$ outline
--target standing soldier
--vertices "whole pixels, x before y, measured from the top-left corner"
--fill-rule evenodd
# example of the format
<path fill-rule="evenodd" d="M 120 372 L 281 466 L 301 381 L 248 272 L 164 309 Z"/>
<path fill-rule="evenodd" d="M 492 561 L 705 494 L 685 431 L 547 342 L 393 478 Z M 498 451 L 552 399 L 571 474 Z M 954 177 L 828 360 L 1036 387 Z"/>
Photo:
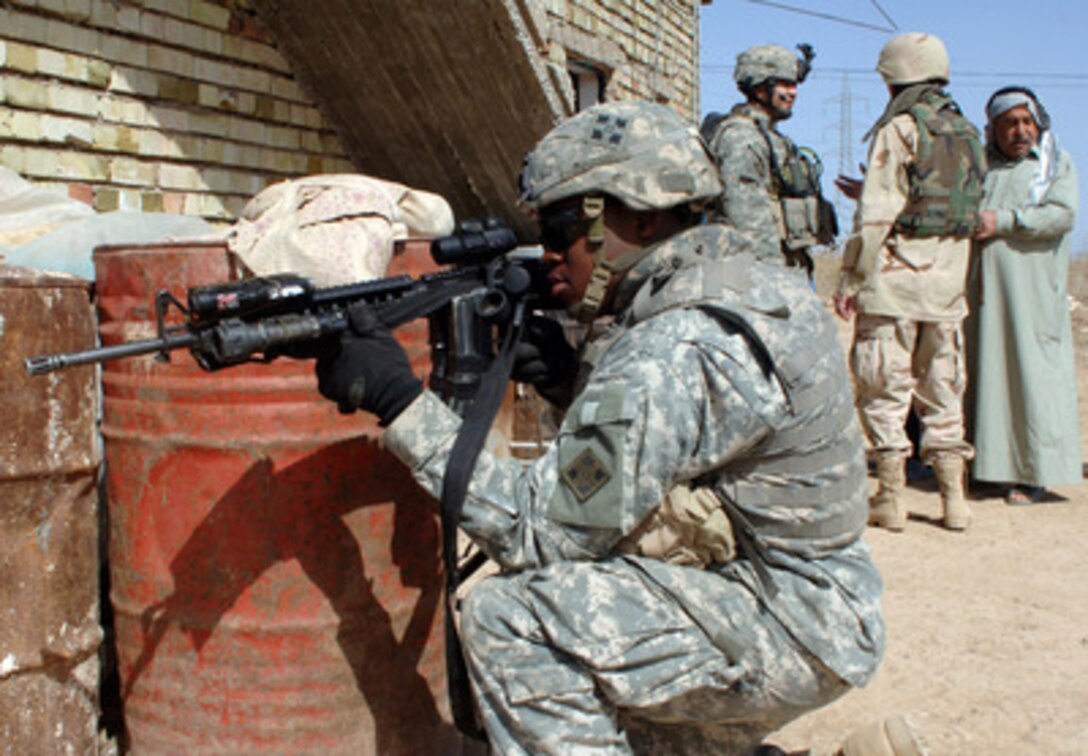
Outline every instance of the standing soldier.
<path fill-rule="evenodd" d="M 977 132 L 943 88 L 949 80 L 948 55 L 937 36 L 911 32 L 891 39 L 882 49 L 877 68 L 889 89 L 890 103 L 866 137 L 873 137 L 864 181 L 840 176 L 836 183 L 846 195 L 858 201 L 854 232 L 845 246 L 835 309 L 843 319 L 857 312 L 852 358 L 860 417 L 876 455 L 879 488 L 871 503 L 870 524 L 902 531 L 907 517 L 900 497 L 905 484 L 905 462 L 912 448 L 905 427 L 912 400 L 922 428 L 920 443 L 921 458 L 934 468 L 940 490 L 945 528 L 965 530 L 971 514 L 963 495 L 964 462 L 974 454 L 965 439 L 962 403 L 965 381 L 962 323 L 966 315 L 965 280 L 972 232 L 976 225 L 985 169 L 985 156 Z"/>
<path fill-rule="evenodd" d="M 748 235 L 756 244 L 756 255 L 767 261 L 802 267 L 811 276 L 813 264 L 808 248 L 832 242 L 837 231 L 834 210 L 822 197 L 820 186 L 821 163 L 812 149 L 800 148 L 777 130 L 777 123 L 791 117 L 799 83 L 806 79 L 814 53 L 809 45 L 799 45 L 803 58 L 798 58 L 790 51 L 778 45 L 762 45 L 746 50 L 738 56 L 734 74 L 735 82 L 748 101 L 735 106 L 727 116 L 712 115 L 704 122 L 703 131 L 719 163 L 723 185 L 721 219 Z"/>

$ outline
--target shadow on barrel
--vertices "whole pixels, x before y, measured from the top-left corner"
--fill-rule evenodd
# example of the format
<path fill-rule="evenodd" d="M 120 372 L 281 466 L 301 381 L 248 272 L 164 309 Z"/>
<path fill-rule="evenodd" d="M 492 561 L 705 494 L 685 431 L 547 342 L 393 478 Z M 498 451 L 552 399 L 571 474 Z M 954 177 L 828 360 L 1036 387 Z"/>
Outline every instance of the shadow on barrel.
<path fill-rule="evenodd" d="M 171 627 L 187 637 L 195 675 L 203 664 L 241 665 L 242 670 L 228 672 L 253 690 L 236 693 L 259 702 L 272 700 L 277 711 L 285 709 L 274 691 L 282 690 L 290 711 L 307 721 L 299 724 L 319 730 L 358 726 L 359 715 L 313 711 L 344 702 L 344 691 L 330 693 L 322 668 L 342 675 L 342 661 L 322 653 L 321 645 L 334 639 L 364 701 L 350 695 L 373 716 L 373 744 L 378 753 L 441 753 L 458 738 L 447 720 L 440 626 L 435 620 L 441 603 L 440 538 L 432 498 L 420 489 L 403 466 L 367 436 L 330 444 L 279 469 L 270 458 L 255 459 L 202 518 L 169 562 L 173 592 L 141 612 L 142 645 L 125 678 L 122 694 L 125 705 L 153 666 Z M 293 571 L 298 578 L 278 586 L 268 573 Z M 313 688 L 307 700 L 295 707 L 299 695 L 289 678 L 299 674 L 298 689 Z M 154 488 L 157 478 L 175 473 L 151 469 L 148 479 Z M 249 666 L 262 668 L 257 679 L 247 680 Z"/>

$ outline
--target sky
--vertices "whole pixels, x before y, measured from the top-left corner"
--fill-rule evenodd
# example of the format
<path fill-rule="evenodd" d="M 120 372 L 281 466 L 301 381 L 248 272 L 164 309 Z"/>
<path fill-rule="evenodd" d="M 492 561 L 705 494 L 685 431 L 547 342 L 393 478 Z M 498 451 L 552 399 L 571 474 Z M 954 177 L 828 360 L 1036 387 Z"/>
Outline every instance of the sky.
<path fill-rule="evenodd" d="M 1013 84 L 1031 87 L 1050 114 L 1055 135 L 1077 164 L 1080 187 L 1080 204 L 1072 241 L 1073 251 L 1088 254 L 1088 53 L 1088 4 L 1082 0 L 823 0 L 715 0 L 701 8 L 700 111 L 726 111 L 742 98 L 732 79 L 736 55 L 750 46 L 773 43 L 792 49 L 804 41 L 815 47 L 813 71 L 800 87 L 793 117 L 778 127 L 798 144 L 815 149 L 824 164 L 824 192 L 839 208 L 840 226 L 849 229 L 854 207 L 830 183 L 839 172 L 859 175 L 858 164 L 866 160 L 867 145 L 860 140 L 887 105 L 887 91 L 874 67 L 883 44 L 896 34 L 915 30 L 935 34 L 946 44 L 950 59 L 950 92 L 968 118 L 981 129 L 985 125 L 984 105 L 995 89 Z"/>

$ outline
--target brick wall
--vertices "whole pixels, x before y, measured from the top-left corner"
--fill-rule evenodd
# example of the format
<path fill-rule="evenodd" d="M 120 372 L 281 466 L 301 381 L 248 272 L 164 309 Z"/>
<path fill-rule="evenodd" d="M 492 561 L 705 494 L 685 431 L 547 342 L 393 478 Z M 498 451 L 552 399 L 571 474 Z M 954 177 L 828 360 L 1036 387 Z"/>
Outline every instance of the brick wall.
<path fill-rule="evenodd" d="M 561 64 L 566 60 L 583 61 L 607 69 L 610 74 L 606 95 L 607 99 L 625 99 L 635 97 L 668 104 L 692 119 L 698 119 L 699 0 L 537 0 L 542 4 L 551 23 L 550 36 L 558 48 L 549 51 L 552 61 Z"/>
<path fill-rule="evenodd" d="M 339 141 L 310 98 L 299 89 L 288 66 L 253 17 L 248 0 L 10 0 L 0 10 L 0 158 L 5 166 L 36 182 L 69 194 L 103 211 L 119 209 L 183 213 L 222 223 L 234 219 L 249 198 L 268 184 L 286 177 L 353 170 Z"/>

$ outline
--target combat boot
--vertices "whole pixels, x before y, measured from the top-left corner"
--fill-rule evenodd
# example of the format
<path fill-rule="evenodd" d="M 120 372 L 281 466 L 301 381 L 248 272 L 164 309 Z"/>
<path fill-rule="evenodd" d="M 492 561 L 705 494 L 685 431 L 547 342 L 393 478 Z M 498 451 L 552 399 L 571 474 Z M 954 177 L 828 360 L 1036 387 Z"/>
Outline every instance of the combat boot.
<path fill-rule="evenodd" d="M 905 466 L 905 455 L 898 453 L 882 453 L 877 456 L 876 461 L 878 488 L 876 494 L 871 498 L 868 523 L 875 526 L 882 527 L 894 532 L 902 531 L 906 523 L 906 514 L 902 500 L 902 496 L 906 481 Z"/>
<path fill-rule="evenodd" d="M 852 733 L 841 745 L 835 756 L 926 756 L 928 749 L 920 734 L 912 726 L 905 716 L 900 715 L 888 718 L 882 721 L 870 724 Z"/>
<path fill-rule="evenodd" d="M 943 523 L 945 528 L 954 531 L 962 531 L 966 529 L 971 519 L 971 512 L 964 493 L 965 460 L 958 454 L 946 453 L 935 455 L 931 462 L 937 481 L 940 493 L 943 511 Z"/>

